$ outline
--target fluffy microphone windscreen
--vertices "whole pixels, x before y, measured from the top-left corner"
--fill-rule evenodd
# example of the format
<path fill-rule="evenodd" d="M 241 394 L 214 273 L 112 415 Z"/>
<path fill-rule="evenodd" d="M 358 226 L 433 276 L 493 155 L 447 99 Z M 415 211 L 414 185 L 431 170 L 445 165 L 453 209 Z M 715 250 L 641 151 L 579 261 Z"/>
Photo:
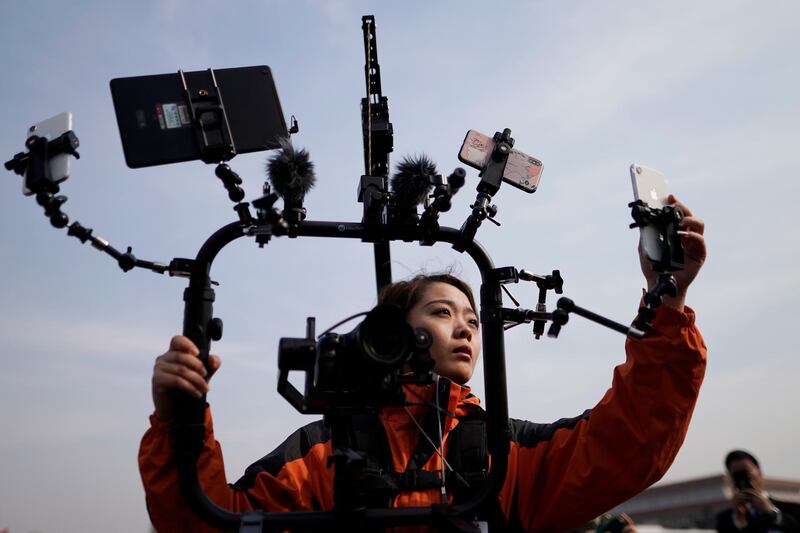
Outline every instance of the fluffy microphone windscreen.
<path fill-rule="evenodd" d="M 420 205 L 430 193 L 432 186 L 432 179 L 436 174 L 436 165 L 423 153 L 419 156 L 411 157 L 406 156 L 397 166 L 397 170 L 390 180 L 390 187 L 393 199 L 398 206 L 408 207 Z"/>
<path fill-rule="evenodd" d="M 314 171 L 314 164 L 310 161 L 308 152 L 304 149 L 295 150 L 289 138 L 283 138 L 279 141 L 282 148 L 267 161 L 267 174 L 274 190 L 287 202 L 297 204 L 302 203 L 303 198 L 314 185 L 316 179 Z"/>

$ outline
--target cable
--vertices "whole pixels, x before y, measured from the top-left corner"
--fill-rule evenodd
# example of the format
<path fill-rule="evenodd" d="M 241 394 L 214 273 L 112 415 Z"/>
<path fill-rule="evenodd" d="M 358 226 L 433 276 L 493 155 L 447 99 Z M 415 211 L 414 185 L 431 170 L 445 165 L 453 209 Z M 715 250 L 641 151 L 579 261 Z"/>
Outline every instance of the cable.
<path fill-rule="evenodd" d="M 403 407 L 415 425 L 419 429 L 421 437 L 422 435 L 432 447 L 441 460 L 441 505 L 447 505 L 446 477 L 445 470 L 449 470 L 457 475 L 445 457 L 442 451 L 443 445 L 443 437 L 442 422 L 440 413 L 450 416 L 455 416 L 439 406 L 439 375 L 434 373 L 435 391 L 435 404 L 429 406 L 435 408 L 437 413 L 437 424 L 439 436 L 439 445 L 437 446 L 416 419 L 411 412 L 407 405 Z"/>
<path fill-rule="evenodd" d="M 439 380 L 440 376 L 438 374 L 434 374 L 435 376 L 434 380 L 436 385 L 436 391 L 435 395 L 437 411 L 437 416 L 436 414 L 439 437 L 439 450 L 443 449 L 442 420 L 441 416 L 439 416 L 441 409 L 439 403 Z M 445 478 L 444 454 L 440 453 L 442 458 L 441 475 L 441 503 L 443 506 L 447 504 L 447 496 Z"/>
<path fill-rule="evenodd" d="M 330 332 L 334 329 L 343 324 L 358 317 L 366 315 L 370 312 L 366 311 L 352 315 L 346 318 L 333 325 L 323 332 L 316 337 L 320 338 Z"/>
<path fill-rule="evenodd" d="M 446 460 L 440 449 L 437 447 L 433 441 L 427 434 L 408 408 L 406 405 L 404 408 L 411 419 L 419 430 L 421 435 L 425 438 L 442 460 L 443 467 L 446 467 L 448 470 L 453 471 L 452 467 L 450 465 Z"/>

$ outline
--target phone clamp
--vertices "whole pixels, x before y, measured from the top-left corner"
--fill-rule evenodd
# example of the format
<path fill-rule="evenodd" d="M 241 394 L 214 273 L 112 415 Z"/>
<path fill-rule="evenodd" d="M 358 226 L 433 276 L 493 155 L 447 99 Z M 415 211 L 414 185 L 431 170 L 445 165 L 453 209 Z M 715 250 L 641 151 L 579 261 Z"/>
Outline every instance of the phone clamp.
<path fill-rule="evenodd" d="M 208 79 L 201 87 L 189 87 L 183 70 L 178 71 L 183 87 L 185 98 L 200 149 L 200 159 L 206 163 L 220 163 L 231 159 L 237 154 L 219 86 L 213 69 L 207 69 Z"/>
<path fill-rule="evenodd" d="M 683 249 L 678 232 L 678 227 L 684 216 L 680 208 L 672 205 L 667 205 L 660 208 L 653 208 L 649 206 L 641 199 L 628 204 L 634 222 L 630 224 L 629 228 L 653 228 L 657 233 L 657 258 L 653 259 L 648 256 L 654 271 L 659 273 L 658 279 L 654 286 L 650 288 L 644 296 L 643 301 L 644 305 L 640 307 L 633 325 L 640 330 L 649 332 L 652 328 L 652 321 L 655 316 L 655 310 L 662 302 L 664 296 L 676 296 L 678 291 L 676 280 L 670 273 L 684 268 L 684 256 Z"/>
<path fill-rule="evenodd" d="M 7 169 L 26 177 L 26 188 L 36 195 L 36 202 L 44 209 L 44 213 L 50 220 L 51 225 L 59 229 L 66 227 L 69 222 L 69 216 L 60 209 L 67 200 L 67 196 L 58 194 L 60 187 L 50 174 L 50 159 L 66 152 L 79 159 L 76 149 L 79 145 L 78 137 L 71 130 L 50 141 L 43 137 L 33 135 L 25 142 L 29 152 L 17 154 L 4 164 Z M 136 267 L 147 269 L 160 274 L 167 272 L 172 276 L 187 276 L 188 260 L 175 259 L 169 264 L 144 260 L 136 258 L 132 252 L 132 247 L 128 247 L 124 253 L 111 246 L 107 240 L 99 236 L 93 235 L 93 229 L 82 226 L 77 220 L 68 226 L 67 235 L 78 239 L 83 243 L 90 242 L 94 248 L 109 255 L 117 261 L 119 267 L 126 273 Z"/>
<path fill-rule="evenodd" d="M 499 191 L 508 158 L 514 143 L 510 129 L 505 128 L 502 133 L 496 132 L 493 137 L 495 144 L 494 148 L 485 166 L 480 173 L 481 181 L 476 188 L 478 193 L 475 201 L 471 206 L 472 212 L 462 226 L 461 231 L 462 236 L 461 240 L 452 246 L 456 251 L 463 252 L 468 244 L 472 242 L 478 229 L 484 220 L 488 220 L 498 226 L 501 224 L 495 220 L 498 209 L 496 205 L 490 204 L 493 195 Z"/>
<path fill-rule="evenodd" d="M 49 141 L 44 137 L 33 135 L 26 140 L 27 153 L 23 152 L 18 153 L 10 160 L 5 162 L 5 168 L 25 178 L 25 187 L 36 194 L 41 192 L 58 193 L 58 186 L 55 181 L 57 177 L 50 176 L 50 159 L 60 154 L 67 153 L 79 160 L 80 156 L 77 150 L 80 143 L 78 138 L 71 129 L 56 138 Z"/>
<path fill-rule="evenodd" d="M 679 223 L 683 220 L 683 212 L 676 206 L 668 205 L 658 208 L 649 207 L 643 200 L 637 200 L 628 204 L 631 209 L 631 215 L 634 220 L 628 227 L 633 228 L 653 227 L 658 233 L 658 260 L 650 259 L 654 270 L 658 272 L 669 272 L 683 269 L 684 265 L 683 249 L 677 232 Z"/>
<path fill-rule="evenodd" d="M 486 193 L 491 196 L 495 195 L 499 190 L 505 170 L 507 160 L 515 141 L 511 136 L 511 129 L 505 128 L 502 133 L 496 131 L 493 137 L 495 145 L 490 157 L 486 165 L 480 173 L 481 181 L 477 187 L 478 192 Z"/>
<path fill-rule="evenodd" d="M 59 177 L 51 176 L 50 161 L 53 157 L 66 153 L 78 158 L 80 157 L 76 149 L 79 145 L 79 140 L 72 130 L 71 130 L 50 141 L 44 137 L 33 135 L 26 140 L 27 153 L 21 152 L 5 163 L 5 168 L 25 177 L 25 188 L 35 194 L 37 203 L 44 208 L 45 214 L 55 228 L 64 228 L 69 222 L 68 216 L 61 210 L 61 206 L 67 201 L 67 197 L 63 195 L 57 195 L 60 189 L 56 181 Z"/>

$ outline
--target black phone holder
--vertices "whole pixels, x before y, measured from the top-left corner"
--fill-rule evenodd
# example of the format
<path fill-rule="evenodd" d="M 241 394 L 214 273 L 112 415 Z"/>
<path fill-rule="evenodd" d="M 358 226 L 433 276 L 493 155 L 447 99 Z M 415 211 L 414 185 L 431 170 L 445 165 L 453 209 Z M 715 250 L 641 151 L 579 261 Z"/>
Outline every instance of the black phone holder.
<path fill-rule="evenodd" d="M 183 88 L 184 96 L 188 108 L 200 151 L 200 159 L 206 163 L 218 163 L 232 159 L 236 154 L 236 150 L 221 92 L 213 69 L 209 68 L 206 72 L 207 79 L 196 85 L 191 87 L 183 71 L 178 71 Z"/>
<path fill-rule="evenodd" d="M 51 176 L 49 159 L 61 154 L 70 154 L 79 160 L 80 156 L 77 150 L 80 144 L 78 138 L 71 129 L 56 138 L 48 141 L 45 137 L 34 135 L 30 136 L 26 142 L 27 152 L 19 152 L 10 160 L 5 162 L 4 168 L 24 177 L 26 188 L 34 194 L 43 193 L 57 193 L 59 189 L 57 183 L 57 177 Z"/>
<path fill-rule="evenodd" d="M 80 158 L 76 149 L 79 145 L 79 139 L 71 129 L 57 138 L 48 142 L 44 137 L 32 136 L 25 142 L 29 152 L 21 152 L 5 163 L 5 168 L 25 177 L 27 189 L 36 195 L 36 202 L 44 208 L 44 212 L 53 226 L 60 229 L 67 226 L 70 217 L 60 209 L 68 198 L 64 195 L 59 195 L 60 188 L 50 175 L 50 159 L 64 153 Z M 126 273 L 136 267 L 144 268 L 157 273 L 169 272 L 170 276 L 179 276 L 188 277 L 189 273 L 188 260 L 176 258 L 169 264 L 141 260 L 134 257 L 131 246 L 123 253 L 111 246 L 105 238 L 93 235 L 93 229 L 84 227 L 77 221 L 69 225 L 67 235 L 77 238 L 83 243 L 89 242 L 97 249 L 106 253 L 115 259 L 122 270 Z"/>
<path fill-rule="evenodd" d="M 630 228 L 653 228 L 657 234 L 658 253 L 656 258 L 648 257 L 654 271 L 659 273 L 657 281 L 646 293 L 643 298 L 643 304 L 639 309 L 634 325 L 638 330 L 649 331 L 652 327 L 652 321 L 655 316 L 655 308 L 661 305 L 665 296 L 676 296 L 678 292 L 677 282 L 671 272 L 684 269 L 684 256 L 683 249 L 678 232 L 679 225 L 683 218 L 683 212 L 677 206 L 669 205 L 658 208 L 649 207 L 643 200 L 637 200 L 628 204 L 634 222 L 630 224 Z"/>
<path fill-rule="evenodd" d="M 458 251 L 463 251 L 463 246 L 474 238 L 478 229 L 484 220 L 488 220 L 498 226 L 501 224 L 495 220 L 498 210 L 496 205 L 491 204 L 492 198 L 499 190 L 509 155 L 514 144 L 514 140 L 511 136 L 511 130 L 507 128 L 500 132 L 496 132 L 493 137 L 495 146 L 487 163 L 480 173 L 481 180 L 477 187 L 477 194 L 475 202 L 471 205 L 472 213 L 461 227 L 462 241 L 453 247 Z"/>
<path fill-rule="evenodd" d="M 634 220 L 628 227 L 633 228 L 641 228 L 649 226 L 655 228 L 658 234 L 658 253 L 656 258 L 650 258 L 655 272 L 670 272 L 684 269 L 684 256 L 680 238 L 677 232 L 680 223 L 683 219 L 683 213 L 677 206 L 667 205 L 660 208 L 649 207 L 642 199 L 627 204 L 631 209 L 631 215 Z"/>
<path fill-rule="evenodd" d="M 61 154 L 70 154 L 79 160 L 80 156 L 77 150 L 80 141 L 71 129 L 55 139 L 49 141 L 44 137 L 33 135 L 27 139 L 26 145 L 28 152 L 19 152 L 10 160 L 5 163 L 5 168 L 23 176 L 26 189 L 36 195 L 37 203 L 44 208 L 45 213 L 54 227 L 59 228 L 66 226 L 69 220 L 66 214 L 61 211 L 61 206 L 67 201 L 67 197 L 63 195 L 57 195 L 59 188 L 56 176 L 51 176 L 50 159 Z"/>

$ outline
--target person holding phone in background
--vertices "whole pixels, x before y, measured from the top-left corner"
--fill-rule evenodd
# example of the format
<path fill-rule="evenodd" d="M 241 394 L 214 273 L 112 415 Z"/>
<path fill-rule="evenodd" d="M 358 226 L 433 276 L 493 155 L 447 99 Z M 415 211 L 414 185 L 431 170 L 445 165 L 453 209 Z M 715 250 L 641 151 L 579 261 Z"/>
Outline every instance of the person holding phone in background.
<path fill-rule="evenodd" d="M 733 450 L 726 455 L 725 464 L 733 489 L 733 508 L 725 510 L 717 515 L 716 530 L 721 533 L 744 532 L 761 533 L 773 532 L 800 533 L 800 505 L 771 498 L 765 488 L 764 478 L 757 460 L 752 454 L 743 450 Z"/>

